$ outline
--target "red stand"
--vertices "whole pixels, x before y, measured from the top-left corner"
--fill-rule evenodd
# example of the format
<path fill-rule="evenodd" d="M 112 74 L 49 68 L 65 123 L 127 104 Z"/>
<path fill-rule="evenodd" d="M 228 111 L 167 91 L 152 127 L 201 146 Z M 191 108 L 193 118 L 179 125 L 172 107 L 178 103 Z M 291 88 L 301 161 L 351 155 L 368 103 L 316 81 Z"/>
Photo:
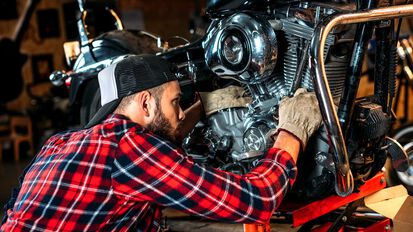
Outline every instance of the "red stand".
<path fill-rule="evenodd" d="M 286 202 L 280 206 L 279 211 L 284 212 L 288 212 L 288 214 L 291 214 L 293 227 L 297 227 L 302 225 L 305 223 L 324 215 L 350 203 L 362 198 L 384 188 L 386 185 L 384 175 L 381 171 L 373 178 L 368 180 L 365 184 L 361 186 L 358 193 L 353 193 L 346 197 L 342 197 L 335 195 L 330 196 L 324 199 L 317 201 L 311 203 L 303 206 L 293 206 L 287 202 Z"/>
<path fill-rule="evenodd" d="M 287 215 L 291 218 L 293 227 L 299 227 L 311 221 L 349 204 L 350 203 L 357 203 L 356 201 L 361 199 L 381 189 L 385 188 L 386 184 L 383 172 L 381 172 L 369 180 L 359 188 L 359 193 L 353 193 L 346 197 L 342 197 L 335 195 L 330 196 L 324 199 L 320 200 L 304 205 L 297 205 L 287 201 L 282 203 L 278 210 L 280 213 Z M 341 227 L 337 231 L 378 231 L 389 231 L 391 224 L 391 220 L 386 218 L 385 218 L 363 228 L 354 228 L 352 225 L 352 228 Z M 323 231 L 327 231 L 333 226 L 333 222 L 327 222 L 317 227 L 312 229 L 312 231 L 322 232 Z M 260 228 L 248 227 L 244 227 L 244 232 L 263 231 L 269 231 L 269 224 Z"/>

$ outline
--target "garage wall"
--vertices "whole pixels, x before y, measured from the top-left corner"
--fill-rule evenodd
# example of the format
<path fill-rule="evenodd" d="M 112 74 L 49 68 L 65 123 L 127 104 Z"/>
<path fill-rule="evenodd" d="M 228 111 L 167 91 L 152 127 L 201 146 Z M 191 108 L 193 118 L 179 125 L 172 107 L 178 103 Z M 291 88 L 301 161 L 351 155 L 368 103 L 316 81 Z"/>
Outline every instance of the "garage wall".
<path fill-rule="evenodd" d="M 53 70 L 64 69 L 64 61 L 63 44 L 67 39 L 65 28 L 66 24 L 64 17 L 63 6 L 64 4 L 76 2 L 76 0 L 41 0 L 37 6 L 35 11 L 31 17 L 28 28 L 25 33 L 21 48 L 21 52 L 28 55 L 28 59 L 23 68 L 22 72 L 24 77 L 25 85 L 30 87 L 32 91 L 35 95 L 47 95 L 51 85 L 49 82 L 44 82 L 34 85 L 32 70 L 34 64 L 31 63 L 31 57 L 52 54 Z M 128 12 L 129 16 L 137 13 L 139 17 L 137 19 L 138 29 L 143 29 L 166 38 L 177 35 L 189 37 L 188 27 L 190 18 L 194 13 L 196 4 L 200 2 L 201 6 L 204 6 L 202 2 L 197 0 L 192 1 L 184 0 L 165 1 L 161 0 L 154 0 L 148 1 L 138 0 L 136 1 L 114 1 L 117 7 L 117 12 L 121 17 L 123 12 Z M 39 10 L 55 9 L 58 13 L 59 36 L 55 37 L 42 39 L 40 35 L 36 15 Z M 30 106 L 30 98 L 25 90 L 19 98 L 6 104 L 9 110 L 24 111 Z M 18 23 L 19 19 L 9 19 L 7 20 L 0 20 L 0 38 L 3 37 L 11 38 Z M 18 14 L 21 19 L 29 0 L 16 0 L 16 7 Z M 104 0 L 92 0 L 96 3 L 105 2 Z"/>
<path fill-rule="evenodd" d="M 63 55 L 62 44 L 65 38 L 64 31 L 60 30 L 61 36 L 57 38 L 45 39 L 40 39 L 38 32 L 38 28 L 37 24 L 36 15 L 37 10 L 54 8 L 58 10 L 60 16 L 62 16 L 60 7 L 61 1 L 52 0 L 52 1 L 43 0 L 38 5 L 34 13 L 30 18 L 30 21 L 27 29 L 24 35 L 20 51 L 28 56 L 27 62 L 24 64 L 22 72 L 26 86 L 33 83 L 32 75 L 31 57 L 34 56 L 44 54 L 53 54 L 53 63 L 55 67 L 62 67 L 62 57 Z M 16 5 L 19 19 L 7 20 L 0 20 L 0 36 L 11 38 L 18 24 L 19 20 L 21 20 L 26 8 L 28 1 L 26 0 L 18 0 Z M 30 106 L 30 99 L 24 90 L 20 97 L 14 101 L 8 103 L 8 108 L 11 110 L 23 111 Z M 47 92 L 50 83 L 43 83 L 36 87 L 34 91 Z M 64 28 L 62 17 L 60 17 L 59 22 L 60 28 Z M 4 77 L 8 79 L 12 77 Z"/>

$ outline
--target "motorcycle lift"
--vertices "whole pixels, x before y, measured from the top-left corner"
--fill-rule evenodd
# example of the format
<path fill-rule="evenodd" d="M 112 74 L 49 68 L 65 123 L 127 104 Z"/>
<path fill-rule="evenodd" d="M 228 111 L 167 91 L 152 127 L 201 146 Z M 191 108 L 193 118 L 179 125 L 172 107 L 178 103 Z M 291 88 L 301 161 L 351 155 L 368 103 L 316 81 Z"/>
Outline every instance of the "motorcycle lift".
<path fill-rule="evenodd" d="M 353 193 L 346 197 L 342 197 L 335 195 L 330 196 L 324 199 L 313 202 L 303 205 L 287 201 L 282 203 L 274 215 L 278 218 L 284 218 L 282 223 L 291 223 L 293 228 L 300 227 L 297 231 L 310 231 L 319 232 L 330 231 L 328 232 L 338 231 L 342 232 L 347 231 L 369 232 L 386 231 L 391 231 L 391 220 L 376 213 L 361 211 L 357 211 L 357 208 L 364 205 L 364 197 L 376 192 L 386 187 L 384 173 L 380 172 L 374 177 L 367 181 L 364 185 L 360 186 L 359 191 Z M 270 224 L 244 224 L 244 232 L 271 232 Z"/>

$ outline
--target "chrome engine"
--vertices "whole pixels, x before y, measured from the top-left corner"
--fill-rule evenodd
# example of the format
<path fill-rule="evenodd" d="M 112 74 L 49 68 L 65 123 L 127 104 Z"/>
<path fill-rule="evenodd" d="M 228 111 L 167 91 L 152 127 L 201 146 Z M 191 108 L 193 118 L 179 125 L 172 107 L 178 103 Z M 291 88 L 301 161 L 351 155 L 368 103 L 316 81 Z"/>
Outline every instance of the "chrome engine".
<path fill-rule="evenodd" d="M 283 97 L 291 95 L 301 87 L 313 92 L 313 84 L 310 73 L 307 55 L 312 34 L 319 18 L 335 12 L 335 10 L 315 5 L 301 4 L 297 8 L 281 9 L 275 9 L 271 12 L 272 17 L 261 17 L 249 15 L 245 13 L 239 13 L 212 23 L 207 33 L 207 39 L 203 43 L 206 63 L 213 72 L 221 78 L 232 79 L 239 83 L 245 90 L 247 95 L 251 97 L 251 102 L 246 108 L 230 108 L 222 110 L 210 116 L 205 124 L 201 124 L 184 140 L 184 148 L 187 152 L 203 162 L 210 162 L 211 158 L 222 161 L 216 165 L 221 168 L 235 171 L 246 170 L 253 164 L 251 160 L 263 154 L 272 143 L 266 135 L 268 131 L 277 127 L 277 114 L 279 102 Z M 338 101 L 341 95 L 352 44 L 345 36 L 347 31 L 343 29 L 329 35 L 325 48 L 326 66 L 329 82 L 334 98 Z"/>

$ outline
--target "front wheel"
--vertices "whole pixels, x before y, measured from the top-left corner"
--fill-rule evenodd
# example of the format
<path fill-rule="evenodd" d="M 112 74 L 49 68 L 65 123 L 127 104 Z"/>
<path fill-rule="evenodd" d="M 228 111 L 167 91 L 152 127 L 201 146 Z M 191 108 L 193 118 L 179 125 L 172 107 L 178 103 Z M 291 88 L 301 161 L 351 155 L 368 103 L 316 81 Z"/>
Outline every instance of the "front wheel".
<path fill-rule="evenodd" d="M 406 187 L 410 195 L 413 195 L 413 137 L 413 123 L 409 123 L 399 129 L 394 133 L 393 138 L 399 142 L 403 147 L 407 154 L 409 159 L 409 168 L 403 172 L 399 172 L 393 169 L 391 159 L 388 159 L 385 166 L 386 172 L 386 180 L 388 185 L 392 186 L 402 184 Z"/>

